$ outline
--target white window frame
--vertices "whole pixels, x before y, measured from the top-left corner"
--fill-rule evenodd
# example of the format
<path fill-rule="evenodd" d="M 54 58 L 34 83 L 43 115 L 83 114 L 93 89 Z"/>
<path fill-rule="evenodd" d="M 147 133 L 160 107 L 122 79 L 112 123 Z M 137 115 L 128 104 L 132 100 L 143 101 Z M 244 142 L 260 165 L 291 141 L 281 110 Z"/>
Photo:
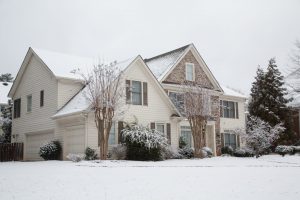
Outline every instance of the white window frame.
<path fill-rule="evenodd" d="M 192 63 L 186 63 L 185 66 L 185 79 L 188 81 L 195 81 L 195 65 Z M 192 80 L 189 80 L 188 77 L 188 70 L 187 70 L 189 66 L 192 66 Z"/>
<path fill-rule="evenodd" d="M 158 132 L 157 126 L 160 125 L 162 125 L 164 130 L 163 134 L 166 135 L 167 134 L 166 131 L 166 123 L 160 122 L 155 122 L 155 128 Z"/>
<path fill-rule="evenodd" d="M 28 113 L 32 112 L 32 94 L 30 94 L 26 96 L 26 100 L 27 104 L 26 109 L 27 113 Z M 29 104 L 29 96 L 30 98 L 30 102 L 31 104 Z"/>

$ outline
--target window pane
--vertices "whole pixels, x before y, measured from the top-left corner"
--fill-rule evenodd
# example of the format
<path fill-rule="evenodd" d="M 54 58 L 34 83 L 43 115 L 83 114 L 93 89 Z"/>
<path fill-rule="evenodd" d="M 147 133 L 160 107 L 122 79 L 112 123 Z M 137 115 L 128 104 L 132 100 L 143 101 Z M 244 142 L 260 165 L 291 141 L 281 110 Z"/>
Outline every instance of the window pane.
<path fill-rule="evenodd" d="M 156 124 L 156 130 L 164 134 L 165 130 L 164 132 L 164 124 Z"/>
<path fill-rule="evenodd" d="M 186 64 L 186 80 L 193 81 L 193 75 L 194 65 L 192 64 Z"/>
<path fill-rule="evenodd" d="M 137 81 L 132 81 L 132 104 L 135 105 L 141 105 L 142 103 L 141 88 L 141 82 Z"/>
<path fill-rule="evenodd" d="M 225 147 L 226 146 L 231 146 L 234 150 L 236 147 L 236 135 L 234 134 L 225 133 L 224 136 Z"/>
<path fill-rule="evenodd" d="M 109 145 L 114 145 L 115 143 L 115 123 L 113 122 L 109 135 L 109 142 L 108 140 Z"/>
<path fill-rule="evenodd" d="M 27 98 L 27 112 L 31 112 L 32 108 L 32 95 L 28 95 Z"/>
<path fill-rule="evenodd" d="M 181 126 L 181 136 L 184 142 L 186 143 L 188 147 L 191 147 L 192 135 L 191 130 L 189 126 Z"/>

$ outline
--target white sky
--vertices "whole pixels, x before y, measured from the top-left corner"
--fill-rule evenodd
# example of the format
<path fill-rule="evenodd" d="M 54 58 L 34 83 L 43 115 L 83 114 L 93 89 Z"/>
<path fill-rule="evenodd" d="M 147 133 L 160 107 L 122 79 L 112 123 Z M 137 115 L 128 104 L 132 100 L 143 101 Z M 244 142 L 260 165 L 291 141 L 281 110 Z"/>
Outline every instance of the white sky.
<path fill-rule="evenodd" d="M 134 1 L 66 0 L 0 0 L 0 73 L 11 73 L 15 76 L 29 46 L 77 55 L 86 56 L 97 56 L 107 60 L 122 60 L 139 54 L 146 58 L 177 48 L 193 42 L 211 70 L 220 83 L 239 89 L 246 93 L 249 92 L 258 65 L 265 67 L 270 57 L 276 57 L 280 69 L 285 69 L 289 63 L 289 55 L 296 39 L 300 39 L 300 0 L 251 0 L 247 1 L 237 0 L 228 1 L 222 0 L 218 1 L 210 0 L 181 1 L 177 0 L 169 1 L 156 0 L 146 1 L 138 0 Z"/>

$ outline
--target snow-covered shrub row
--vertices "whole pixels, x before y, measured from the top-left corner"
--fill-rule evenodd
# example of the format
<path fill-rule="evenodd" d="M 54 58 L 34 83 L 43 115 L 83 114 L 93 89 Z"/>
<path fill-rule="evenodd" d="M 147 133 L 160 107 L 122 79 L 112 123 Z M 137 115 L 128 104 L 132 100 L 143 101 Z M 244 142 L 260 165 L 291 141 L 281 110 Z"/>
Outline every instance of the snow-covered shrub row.
<path fill-rule="evenodd" d="M 97 155 L 94 149 L 92 149 L 89 147 L 88 146 L 85 150 L 85 160 L 95 160 L 97 157 Z"/>
<path fill-rule="evenodd" d="M 127 150 L 126 146 L 122 144 L 118 144 L 118 145 L 113 146 L 110 153 L 111 157 L 111 159 L 118 160 L 122 160 L 126 159 L 126 150 Z"/>
<path fill-rule="evenodd" d="M 54 140 L 54 141 L 49 142 L 40 147 L 39 155 L 45 160 L 59 160 L 62 149 L 60 142 L 58 140 Z"/>
<path fill-rule="evenodd" d="M 212 150 L 208 147 L 204 147 L 203 146 L 202 151 L 204 151 L 206 155 L 205 157 L 209 157 L 209 158 L 213 156 L 213 154 Z"/>
<path fill-rule="evenodd" d="M 287 154 L 294 155 L 292 154 L 299 153 L 300 151 L 300 146 L 290 146 L 280 145 L 275 148 L 275 153 L 277 153 L 283 156 Z"/>
<path fill-rule="evenodd" d="M 71 153 L 67 155 L 66 158 L 74 162 L 78 162 L 82 161 L 85 157 L 85 155 L 83 154 L 71 154 Z"/>
<path fill-rule="evenodd" d="M 162 156 L 164 160 L 169 159 L 183 159 L 184 157 L 179 153 L 177 148 L 174 148 L 170 146 L 167 147 L 162 149 Z"/>
<path fill-rule="evenodd" d="M 122 136 L 127 148 L 126 159 L 131 160 L 155 160 L 153 161 L 161 160 L 163 159 L 162 150 L 167 147 L 168 147 L 168 141 L 166 137 L 160 132 L 141 125 L 133 125 L 128 128 L 122 130 Z"/>
<path fill-rule="evenodd" d="M 221 148 L 221 152 L 222 154 L 233 155 L 233 148 L 230 146 L 225 146 Z"/>
<path fill-rule="evenodd" d="M 254 155 L 253 149 L 252 151 L 251 149 L 244 147 L 246 148 L 239 148 L 234 150 L 233 155 L 233 156 L 238 157 L 253 157 Z"/>

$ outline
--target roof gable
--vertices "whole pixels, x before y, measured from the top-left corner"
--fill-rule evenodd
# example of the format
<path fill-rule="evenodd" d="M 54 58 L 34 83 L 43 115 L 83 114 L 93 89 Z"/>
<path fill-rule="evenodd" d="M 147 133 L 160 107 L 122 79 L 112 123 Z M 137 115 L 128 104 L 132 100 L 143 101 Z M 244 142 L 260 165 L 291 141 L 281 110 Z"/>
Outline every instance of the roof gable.
<path fill-rule="evenodd" d="M 189 44 L 180 48 L 154 57 L 149 59 L 145 59 L 145 61 L 154 74 L 156 74 L 157 79 L 161 82 L 165 81 L 169 75 L 170 74 L 171 74 L 175 67 L 184 59 L 187 54 L 191 52 L 194 57 L 199 64 L 205 75 L 208 78 L 212 85 L 214 90 L 221 91 L 223 91 L 219 84 L 206 64 L 193 44 Z"/>

